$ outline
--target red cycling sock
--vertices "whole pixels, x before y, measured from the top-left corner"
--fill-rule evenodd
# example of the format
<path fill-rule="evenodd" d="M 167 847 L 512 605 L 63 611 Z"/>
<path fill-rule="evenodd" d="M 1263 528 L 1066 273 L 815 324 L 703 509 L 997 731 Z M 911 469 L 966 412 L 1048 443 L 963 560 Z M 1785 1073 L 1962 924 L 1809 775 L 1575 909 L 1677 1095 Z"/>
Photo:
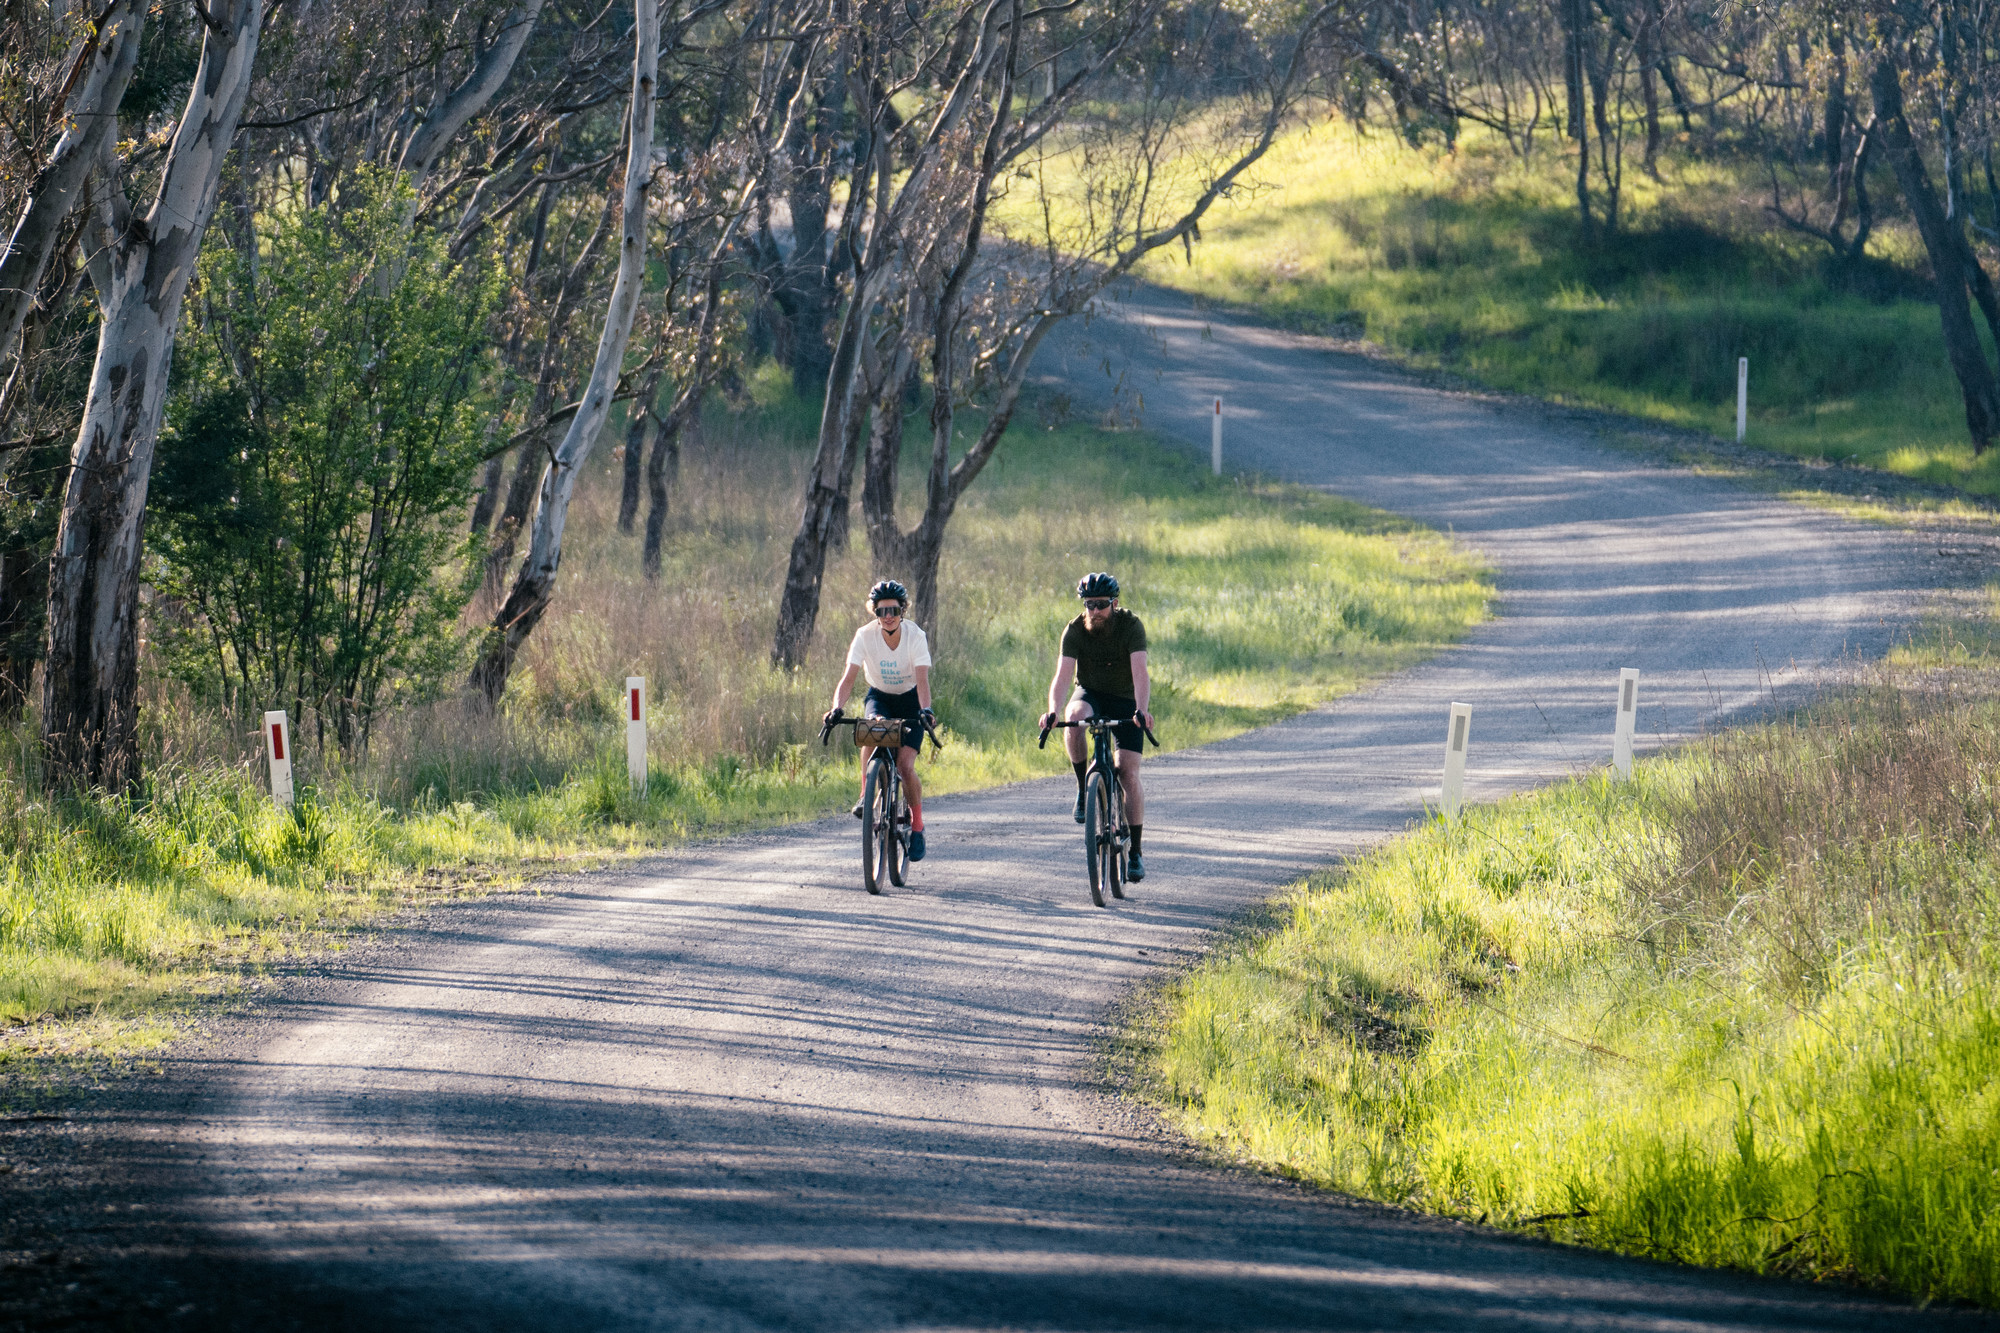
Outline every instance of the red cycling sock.
<path fill-rule="evenodd" d="M 910 801 L 912 831 L 924 831 L 924 823 L 920 801 Z"/>

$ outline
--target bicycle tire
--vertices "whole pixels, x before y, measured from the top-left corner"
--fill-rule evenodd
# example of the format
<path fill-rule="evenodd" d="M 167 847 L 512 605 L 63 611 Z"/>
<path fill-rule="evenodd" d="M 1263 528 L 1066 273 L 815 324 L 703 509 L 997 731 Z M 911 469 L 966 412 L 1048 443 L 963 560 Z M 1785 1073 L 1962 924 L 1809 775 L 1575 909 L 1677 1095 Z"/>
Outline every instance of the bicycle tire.
<path fill-rule="evenodd" d="M 892 777 L 889 783 L 890 794 L 889 807 L 889 835 L 887 839 L 887 872 L 890 883 L 896 887 L 904 887 L 907 867 L 907 835 L 905 821 L 908 817 L 907 804 L 902 798 L 900 777 Z"/>
<path fill-rule="evenodd" d="M 1105 877 L 1113 897 L 1121 900 L 1125 898 L 1124 861 L 1128 835 L 1124 812 L 1123 786 L 1114 783 L 1111 790 L 1110 810 L 1112 814 L 1112 822 L 1106 838 L 1104 851 Z"/>
<path fill-rule="evenodd" d="M 1086 781 L 1084 838 L 1088 879 L 1092 903 L 1101 908 L 1105 906 L 1105 862 L 1103 853 L 1108 841 L 1109 791 L 1102 773 L 1092 771 Z"/>
<path fill-rule="evenodd" d="M 862 856 L 863 884 L 868 893 L 879 896 L 886 868 L 888 852 L 887 845 L 891 840 L 885 837 L 890 827 L 883 811 L 890 795 L 880 766 L 871 762 L 865 784 L 863 800 Z"/>

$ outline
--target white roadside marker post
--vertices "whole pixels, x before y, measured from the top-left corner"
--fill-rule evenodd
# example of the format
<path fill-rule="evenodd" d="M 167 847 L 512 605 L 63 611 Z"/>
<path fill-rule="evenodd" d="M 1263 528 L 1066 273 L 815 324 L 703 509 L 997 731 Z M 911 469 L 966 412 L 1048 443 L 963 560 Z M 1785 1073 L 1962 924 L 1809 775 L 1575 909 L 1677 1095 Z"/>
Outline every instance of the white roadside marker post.
<path fill-rule="evenodd" d="M 1468 745 L 1471 708 L 1468 704 L 1454 702 L 1450 706 L 1441 795 L 1441 810 L 1446 819 L 1456 818 L 1462 805 L 1466 756 Z"/>
<path fill-rule="evenodd" d="M 1633 758 L 1633 743 L 1636 715 L 1636 691 L 1640 673 L 1637 669 L 1625 668 L 1620 671 L 1619 691 L 1614 733 L 1612 766 L 1620 779 L 1631 778 Z"/>
<path fill-rule="evenodd" d="M 1211 452 L 1212 472 L 1214 476 L 1221 476 L 1223 471 L 1222 412 L 1222 401 L 1219 397 L 1214 400 L 1212 424 Z"/>
<path fill-rule="evenodd" d="M 289 726 L 286 711 L 266 711 L 263 716 L 266 749 L 269 766 L 271 794 L 275 803 L 286 810 L 294 805 L 294 793 Z"/>
<path fill-rule="evenodd" d="M 1749 362 L 1747 357 L 1740 357 L 1738 361 L 1737 376 L 1736 441 L 1740 444 L 1745 440 L 1747 423 L 1747 387 Z"/>
<path fill-rule="evenodd" d="M 626 678 L 626 733 L 629 781 L 634 792 L 643 796 L 646 790 L 648 777 L 646 717 L 646 689 L 645 678 L 635 676 Z"/>

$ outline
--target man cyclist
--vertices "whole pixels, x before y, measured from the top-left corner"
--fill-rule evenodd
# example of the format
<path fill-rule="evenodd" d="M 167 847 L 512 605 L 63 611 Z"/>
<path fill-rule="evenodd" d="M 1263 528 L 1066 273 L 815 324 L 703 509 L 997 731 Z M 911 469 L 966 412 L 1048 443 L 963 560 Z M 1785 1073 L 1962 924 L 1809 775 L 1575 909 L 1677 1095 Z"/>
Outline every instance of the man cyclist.
<path fill-rule="evenodd" d="M 1041 727 L 1047 728 L 1057 720 L 1078 721 L 1096 716 L 1114 720 L 1136 719 L 1151 728 L 1145 628 L 1137 616 L 1118 605 L 1119 583 L 1110 573 L 1088 573 L 1076 586 L 1084 611 L 1066 625 Z M 1135 883 L 1145 877 L 1141 851 L 1144 799 L 1140 776 L 1142 734 L 1139 723 L 1128 720 L 1113 728 L 1119 781 L 1123 789 L 1131 841 L 1126 877 Z M 1079 824 L 1085 820 L 1086 734 L 1081 728 L 1064 731 L 1065 745 L 1079 785 L 1074 817 Z"/>
<path fill-rule="evenodd" d="M 903 737 L 896 759 L 911 816 L 910 862 L 922 861 L 926 854 L 920 784 L 914 764 L 923 739 L 923 724 L 936 722 L 930 707 L 930 656 L 926 635 L 919 626 L 902 618 L 909 600 L 907 588 L 896 580 L 881 580 L 870 589 L 867 601 L 873 616 L 856 631 L 848 652 L 846 670 L 835 687 L 826 723 L 839 719 L 857 676 L 865 675 L 867 686 L 863 708 L 864 716 L 903 720 Z M 864 797 L 868 765 L 875 746 L 861 747 L 861 767 Z M 866 817 L 862 802 L 852 808 L 856 818 Z"/>

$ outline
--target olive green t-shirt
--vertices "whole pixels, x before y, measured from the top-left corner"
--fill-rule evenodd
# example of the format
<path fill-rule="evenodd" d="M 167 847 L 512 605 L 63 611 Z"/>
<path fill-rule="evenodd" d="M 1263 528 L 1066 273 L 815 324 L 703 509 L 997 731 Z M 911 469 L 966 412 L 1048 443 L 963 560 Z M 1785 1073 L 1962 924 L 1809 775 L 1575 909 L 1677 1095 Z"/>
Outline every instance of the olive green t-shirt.
<path fill-rule="evenodd" d="M 1077 660 L 1076 684 L 1090 691 L 1128 698 L 1136 697 L 1129 655 L 1147 650 L 1146 634 L 1142 622 L 1136 615 L 1121 607 L 1113 611 L 1107 624 L 1097 632 L 1087 631 L 1083 615 L 1079 615 L 1066 626 L 1061 642 L 1060 654 Z"/>

